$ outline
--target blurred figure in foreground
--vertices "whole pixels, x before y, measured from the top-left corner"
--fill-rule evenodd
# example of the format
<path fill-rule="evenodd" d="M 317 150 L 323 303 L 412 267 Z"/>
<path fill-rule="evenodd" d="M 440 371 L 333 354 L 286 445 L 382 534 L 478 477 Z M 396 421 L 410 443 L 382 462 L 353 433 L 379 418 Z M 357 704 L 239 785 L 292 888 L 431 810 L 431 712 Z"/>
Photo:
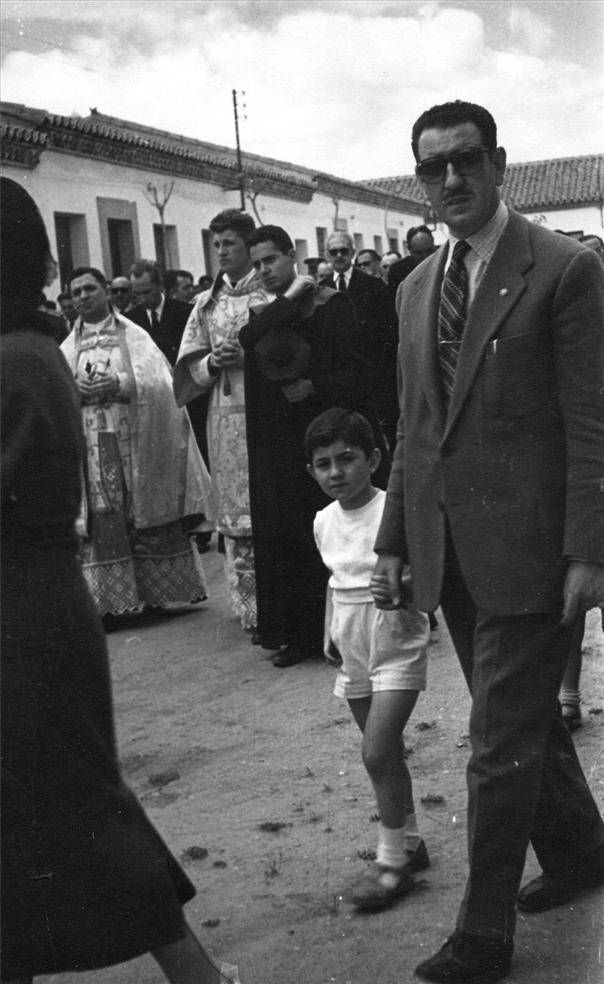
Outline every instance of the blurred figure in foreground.
<path fill-rule="evenodd" d="M 34 975 L 101 968 L 151 952 L 171 984 L 228 984 L 238 980 L 236 967 L 218 969 L 189 929 L 181 906 L 196 894 L 193 886 L 146 817 L 135 797 L 121 780 L 115 744 L 107 652 L 101 626 L 80 569 L 74 525 L 79 510 L 83 447 L 77 394 L 67 365 L 55 343 L 40 330 L 37 310 L 49 240 L 33 199 L 17 183 L 1 178 L 2 405 L 3 446 L 2 451 L 2 683 L 2 980 L 14 984 L 30 984 Z"/>

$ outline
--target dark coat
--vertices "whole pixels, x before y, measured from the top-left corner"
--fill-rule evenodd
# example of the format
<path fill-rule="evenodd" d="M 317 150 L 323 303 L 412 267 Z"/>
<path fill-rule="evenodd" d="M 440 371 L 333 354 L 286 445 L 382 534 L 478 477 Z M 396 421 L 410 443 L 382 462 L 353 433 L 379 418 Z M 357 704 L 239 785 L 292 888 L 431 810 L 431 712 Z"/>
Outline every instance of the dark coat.
<path fill-rule="evenodd" d="M 191 306 L 183 302 L 166 297 L 159 325 L 159 331 L 155 333 L 151 332 L 148 311 L 144 305 L 140 304 L 130 309 L 126 314 L 127 318 L 148 331 L 152 336 L 154 342 L 164 354 L 173 367 L 177 358 L 183 332 L 192 310 Z"/>
<path fill-rule="evenodd" d="M 388 289 L 382 281 L 365 273 L 357 268 L 353 268 L 347 293 L 353 305 L 359 330 L 359 351 L 368 368 L 370 384 L 381 424 L 391 449 L 393 451 L 398 411 L 396 364 L 397 338 L 397 321 L 393 298 Z M 335 281 L 328 281 L 326 286 L 335 287 Z"/>
<path fill-rule="evenodd" d="M 402 392 L 401 427 L 377 549 L 403 556 L 411 562 L 416 603 L 420 609 L 433 610 L 439 603 L 445 548 L 445 512 L 465 582 L 477 607 L 502 615 L 560 611 L 567 557 L 604 563 L 604 499 L 601 482 L 604 444 L 604 272 L 597 256 L 568 238 L 548 232 L 512 212 L 474 299 L 465 329 L 448 415 L 443 400 L 437 350 L 437 315 L 447 247 L 443 247 L 411 273 L 399 291 Z"/>

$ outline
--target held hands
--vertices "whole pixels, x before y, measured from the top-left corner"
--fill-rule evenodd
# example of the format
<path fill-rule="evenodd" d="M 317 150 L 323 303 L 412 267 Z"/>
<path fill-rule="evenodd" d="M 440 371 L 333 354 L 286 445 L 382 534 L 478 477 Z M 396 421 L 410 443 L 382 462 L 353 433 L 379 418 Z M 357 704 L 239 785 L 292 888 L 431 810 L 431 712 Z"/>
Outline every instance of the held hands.
<path fill-rule="evenodd" d="M 604 565 L 579 560 L 570 562 L 566 575 L 563 591 L 564 606 L 561 621 L 562 625 L 570 625 L 576 616 L 594 607 L 602 607 L 604 603 Z"/>
<path fill-rule="evenodd" d="M 289 403 L 299 403 L 306 399 L 315 392 L 312 380 L 301 378 L 290 383 L 284 384 L 280 387 Z"/>
<path fill-rule="evenodd" d="M 236 340 L 229 339 L 225 339 L 218 345 L 213 350 L 210 356 L 210 367 L 219 370 L 234 366 L 239 360 L 241 356 L 241 348 Z"/>
<path fill-rule="evenodd" d="M 100 403 L 111 402 L 119 391 L 119 378 L 116 374 L 95 373 L 97 374 L 84 376 L 77 376 L 75 381 L 83 403 Z"/>
<path fill-rule="evenodd" d="M 396 555 L 386 554 L 380 554 L 370 583 L 370 589 L 377 609 L 392 610 L 407 607 L 412 600 L 411 574 L 409 568 L 404 565 L 402 559 Z"/>

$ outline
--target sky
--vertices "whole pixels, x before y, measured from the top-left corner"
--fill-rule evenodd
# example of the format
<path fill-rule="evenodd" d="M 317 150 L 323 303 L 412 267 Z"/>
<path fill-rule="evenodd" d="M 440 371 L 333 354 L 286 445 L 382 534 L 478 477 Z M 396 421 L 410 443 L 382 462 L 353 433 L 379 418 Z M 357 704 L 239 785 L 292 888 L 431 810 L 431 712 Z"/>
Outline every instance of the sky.
<path fill-rule="evenodd" d="M 414 120 L 427 107 L 456 97 L 482 103 L 493 113 L 510 161 L 523 161 L 601 152 L 604 133 L 604 0 L 351 0 L 101 0 L 3 0 L 1 8 L 2 99 L 58 113 L 87 115 L 92 106 L 106 114 L 231 147 L 235 145 L 232 90 L 239 92 L 241 149 L 317 169 L 353 180 L 413 172 L 409 135 Z"/>

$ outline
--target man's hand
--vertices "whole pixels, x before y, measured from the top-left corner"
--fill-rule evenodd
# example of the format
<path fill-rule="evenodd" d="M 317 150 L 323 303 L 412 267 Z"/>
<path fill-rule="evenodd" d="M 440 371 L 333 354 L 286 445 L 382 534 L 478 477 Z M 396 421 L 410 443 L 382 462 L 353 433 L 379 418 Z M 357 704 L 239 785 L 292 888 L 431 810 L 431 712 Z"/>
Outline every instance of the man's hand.
<path fill-rule="evenodd" d="M 398 555 L 380 554 L 378 558 L 370 584 L 370 588 L 376 607 L 380 609 L 390 610 L 405 607 L 411 599 L 411 594 L 409 586 L 403 584 L 403 574 L 404 566 L 403 561 Z"/>
<path fill-rule="evenodd" d="M 236 364 L 241 356 L 241 348 L 236 341 L 230 339 L 226 339 L 213 349 L 210 359 L 210 364 L 217 369 L 222 369 Z"/>
<path fill-rule="evenodd" d="M 91 378 L 84 376 L 80 376 L 76 377 L 76 384 L 84 403 L 99 403 L 108 402 L 119 392 L 119 380 L 116 374 L 110 375 L 98 374 Z"/>
<path fill-rule="evenodd" d="M 316 282 L 312 276 L 306 275 L 297 275 L 292 283 L 284 294 L 285 297 L 292 301 L 311 291 L 315 291 L 317 287 Z"/>
<path fill-rule="evenodd" d="M 592 608 L 604 606 L 604 565 L 585 561 L 571 561 L 567 571 L 563 591 L 563 597 L 564 605 L 561 623 L 568 626 L 579 615 Z"/>
<path fill-rule="evenodd" d="M 314 387 L 311 380 L 302 378 L 280 386 L 287 400 L 291 403 L 299 403 L 306 399 L 315 392 Z"/>

